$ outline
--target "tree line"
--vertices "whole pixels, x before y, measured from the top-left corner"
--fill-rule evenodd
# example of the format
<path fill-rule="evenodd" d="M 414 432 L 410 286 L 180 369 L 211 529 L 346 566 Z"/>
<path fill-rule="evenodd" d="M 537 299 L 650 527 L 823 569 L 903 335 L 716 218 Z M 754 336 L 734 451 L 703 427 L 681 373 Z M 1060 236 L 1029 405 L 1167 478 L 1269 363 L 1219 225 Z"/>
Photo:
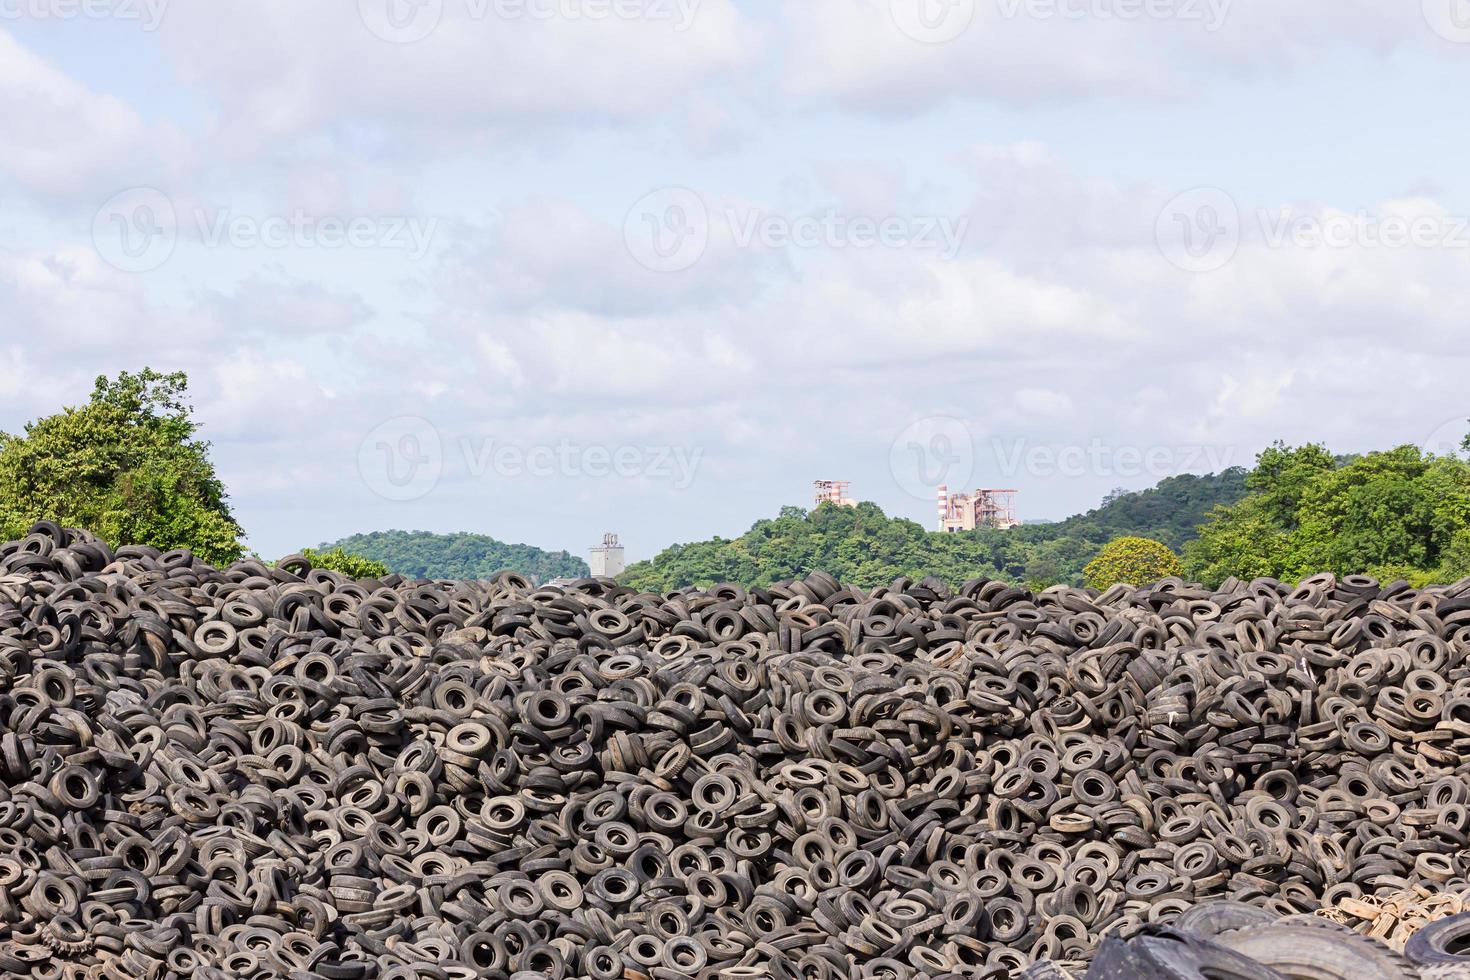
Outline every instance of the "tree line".
<path fill-rule="evenodd" d="M 1143 536 L 1171 552 L 1193 537 L 1195 528 L 1213 508 L 1238 501 L 1245 493 L 1244 470 L 1232 469 L 1220 474 L 1174 476 L 1141 493 L 1112 493 L 1101 507 L 1057 523 L 1025 524 L 1010 530 L 984 529 L 953 533 L 934 532 L 909 519 L 888 516 L 874 503 L 864 502 L 847 509 L 826 502 L 814 510 L 785 506 L 776 518 L 758 521 L 740 537 L 671 546 L 651 559 L 628 567 L 622 581 L 639 590 L 665 592 L 692 585 L 705 586 L 726 580 L 757 587 L 820 569 L 863 589 L 889 584 L 896 578 L 933 576 L 955 584 L 974 577 L 1004 578 L 1039 589 L 1056 584 L 1084 585 L 1086 568 L 1112 539 Z"/>
<path fill-rule="evenodd" d="M 886 584 L 901 576 L 934 576 L 955 583 L 979 576 L 1007 579 L 1038 589 L 1061 583 L 1099 586 L 1178 574 L 1213 586 L 1230 577 L 1296 580 L 1321 571 L 1407 580 L 1415 586 L 1470 577 L 1470 443 L 1468 435 L 1460 454 L 1434 455 L 1412 446 L 1342 457 L 1317 444 L 1267 447 L 1249 471 L 1238 467 L 1208 476 L 1178 475 L 1138 493 L 1114 492 L 1096 509 L 1060 522 L 947 534 L 886 514 L 870 501 L 854 507 L 782 508 L 776 517 L 758 521 L 740 536 L 674 545 L 623 573 L 624 584 L 656 593 L 729 581 L 756 587 L 821 569 L 862 588 Z M 211 563 L 226 564 L 246 554 L 245 538 L 187 400 L 187 377 L 148 370 L 97 378 L 88 402 L 27 424 L 22 434 L 0 434 L 0 535 L 17 539 L 41 518 L 86 528 L 116 544 L 147 544 L 163 549 L 188 548 Z M 541 580 L 587 576 L 586 562 L 564 551 L 550 552 L 481 535 L 392 530 L 360 534 L 304 551 L 314 563 L 360 577 L 483 578 L 508 568 Z"/>

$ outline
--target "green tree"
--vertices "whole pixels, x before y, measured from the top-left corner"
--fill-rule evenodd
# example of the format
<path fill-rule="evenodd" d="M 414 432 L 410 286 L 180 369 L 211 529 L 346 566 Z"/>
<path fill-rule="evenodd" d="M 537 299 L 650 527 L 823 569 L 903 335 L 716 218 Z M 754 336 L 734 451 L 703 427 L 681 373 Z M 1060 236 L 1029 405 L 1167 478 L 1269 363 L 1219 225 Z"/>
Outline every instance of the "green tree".
<path fill-rule="evenodd" d="M 1331 453 L 1318 444 L 1310 444 L 1294 449 L 1278 442 L 1259 454 L 1255 469 L 1246 476 L 1245 483 L 1248 490 L 1260 496 L 1260 504 L 1267 518 L 1286 527 L 1293 527 L 1302 498 L 1316 478 L 1335 469 L 1337 462 Z"/>
<path fill-rule="evenodd" d="M 1302 485 L 1292 525 L 1291 552 L 1283 574 L 1297 579 L 1326 569 L 1345 575 L 1382 565 L 1401 565 L 1424 570 L 1436 566 L 1441 543 L 1435 537 L 1435 485 L 1426 478 L 1432 462 L 1415 447 L 1405 446 L 1387 452 L 1371 453 L 1334 469 L 1323 471 Z M 1446 460 L 1446 464 L 1459 468 L 1458 461 Z"/>
<path fill-rule="evenodd" d="M 1466 577 L 1470 577 L 1470 527 L 1457 532 L 1444 552 L 1440 580 L 1445 583 L 1456 582 Z"/>
<path fill-rule="evenodd" d="M 1141 585 L 1181 574 L 1182 570 L 1177 554 L 1161 542 L 1139 537 L 1122 537 L 1109 542 L 1084 569 L 1087 586 L 1103 590 L 1119 583 Z"/>
<path fill-rule="evenodd" d="M 413 578 L 460 580 L 488 579 L 500 571 L 514 571 L 541 582 L 554 578 L 581 578 L 590 575 L 586 562 L 564 551 L 549 552 L 524 544 L 509 544 L 485 535 L 465 533 L 439 534 L 422 531 L 388 530 L 355 535 L 321 545 L 319 551 L 340 550 L 381 563 L 391 571 Z"/>
<path fill-rule="evenodd" d="M 1262 453 L 1256 470 L 1246 478 L 1252 494 L 1234 505 L 1218 509 L 1184 550 L 1187 575 L 1212 585 L 1229 576 L 1298 579 L 1324 570 L 1340 575 L 1366 572 L 1382 579 L 1403 578 L 1418 586 L 1432 580 L 1453 581 L 1463 576 L 1456 543 L 1470 524 L 1470 463 L 1454 455 L 1432 456 L 1411 445 L 1355 457 L 1334 458 L 1318 445 L 1292 449 L 1277 445 Z"/>
<path fill-rule="evenodd" d="M 115 544 L 144 544 L 162 549 L 187 548 L 210 563 L 226 564 L 240 557 L 242 531 L 228 507 L 226 493 L 209 458 L 210 443 L 196 438 L 198 427 L 187 401 L 187 377 L 181 372 L 164 374 L 145 368 L 136 374 L 123 372 L 114 380 L 98 376 L 89 403 L 26 424 L 24 435 L 0 434 L 0 531 L 14 538 L 41 518 L 84 528 Z"/>
<path fill-rule="evenodd" d="M 1259 497 L 1251 497 L 1231 506 L 1217 508 L 1200 528 L 1198 538 L 1184 545 L 1184 569 L 1187 577 L 1213 586 L 1232 576 L 1244 579 L 1279 576 L 1287 564 L 1290 545 L 1288 533 L 1280 523 L 1272 519 L 1267 507 Z"/>
<path fill-rule="evenodd" d="M 300 553 L 315 567 L 337 572 L 354 579 L 378 579 L 390 574 L 388 566 L 381 562 L 363 556 L 350 553 L 339 547 L 325 551 L 307 548 Z"/>

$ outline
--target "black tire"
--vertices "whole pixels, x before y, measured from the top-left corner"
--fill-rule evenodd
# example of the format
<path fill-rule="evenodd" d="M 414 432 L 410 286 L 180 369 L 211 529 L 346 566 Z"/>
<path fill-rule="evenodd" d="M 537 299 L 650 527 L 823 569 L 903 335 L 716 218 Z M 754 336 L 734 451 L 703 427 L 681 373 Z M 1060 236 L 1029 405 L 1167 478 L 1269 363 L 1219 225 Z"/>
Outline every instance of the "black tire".
<path fill-rule="evenodd" d="M 1225 932 L 1256 925 L 1261 925 L 1274 921 L 1276 916 L 1263 908 L 1236 901 L 1220 900 L 1197 905 L 1180 915 L 1173 925 L 1180 931 L 1207 938 L 1217 936 Z"/>
<path fill-rule="evenodd" d="M 1148 927 L 1126 943 L 1112 938 L 1104 942 L 1087 974 L 1088 980 L 1291 980 L 1291 978 L 1231 949 L 1169 927 Z"/>
<path fill-rule="evenodd" d="M 1415 965 L 1459 964 L 1470 964 L 1470 912 L 1465 912 L 1430 923 L 1414 933 L 1405 945 L 1404 954 Z"/>
<path fill-rule="evenodd" d="M 1416 972 L 1404 956 L 1373 940 L 1350 931 L 1305 924 L 1288 923 L 1248 927 L 1223 934 L 1216 939 L 1222 945 L 1260 962 L 1296 980 L 1404 980 L 1416 977 Z"/>

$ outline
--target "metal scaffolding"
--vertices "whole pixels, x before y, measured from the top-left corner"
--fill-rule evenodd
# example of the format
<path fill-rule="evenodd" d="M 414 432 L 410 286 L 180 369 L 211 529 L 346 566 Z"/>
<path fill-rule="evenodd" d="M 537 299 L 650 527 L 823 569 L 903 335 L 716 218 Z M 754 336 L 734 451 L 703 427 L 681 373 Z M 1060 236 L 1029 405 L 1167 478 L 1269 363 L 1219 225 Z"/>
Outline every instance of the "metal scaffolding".
<path fill-rule="evenodd" d="M 938 489 L 939 530 L 943 532 L 957 532 L 980 528 L 1009 529 L 1021 524 L 1015 514 L 1014 498 L 1018 491 L 1014 489 L 984 488 L 975 490 L 973 494 L 949 494 L 947 486 L 941 485 Z"/>

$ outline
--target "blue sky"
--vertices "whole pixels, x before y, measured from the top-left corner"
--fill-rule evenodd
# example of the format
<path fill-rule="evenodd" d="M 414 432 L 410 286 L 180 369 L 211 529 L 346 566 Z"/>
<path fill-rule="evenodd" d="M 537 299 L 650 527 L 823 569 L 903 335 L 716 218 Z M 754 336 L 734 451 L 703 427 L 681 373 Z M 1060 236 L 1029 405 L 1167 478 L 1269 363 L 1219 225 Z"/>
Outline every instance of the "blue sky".
<path fill-rule="evenodd" d="M 850 478 L 857 496 L 929 524 L 935 483 L 1017 487 L 1022 517 L 1055 518 L 1093 506 L 1107 490 L 1249 461 L 1270 440 L 1323 440 L 1341 451 L 1444 441 L 1470 413 L 1464 388 L 1470 212 L 1462 102 L 1470 70 L 1470 1 L 807 0 L 801 4 L 582 0 L 476 0 L 244 1 L 2 0 L 0 30 L 0 429 L 84 399 L 94 375 L 143 366 L 188 370 L 200 418 L 252 547 L 271 557 L 347 533 L 392 527 L 475 531 L 580 553 L 611 529 L 641 558 L 671 542 L 737 533 L 785 503 L 807 504 L 814 478 Z"/>

